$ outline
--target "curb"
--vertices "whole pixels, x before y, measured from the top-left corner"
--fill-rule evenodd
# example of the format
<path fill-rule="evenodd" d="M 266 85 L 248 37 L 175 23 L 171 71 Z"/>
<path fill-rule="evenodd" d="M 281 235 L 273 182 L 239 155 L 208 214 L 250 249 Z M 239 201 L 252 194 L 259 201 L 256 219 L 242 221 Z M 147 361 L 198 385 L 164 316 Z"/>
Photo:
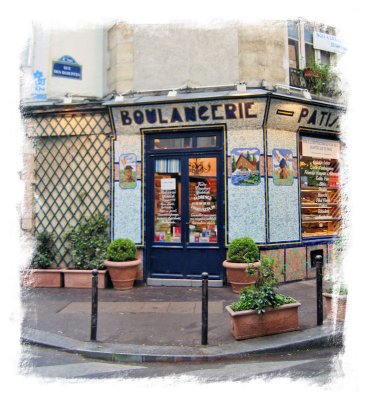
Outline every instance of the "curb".
<path fill-rule="evenodd" d="M 175 363 L 184 362 L 210 362 L 239 359 L 266 353 L 301 350 L 324 347 L 343 347 L 343 324 L 334 325 L 325 323 L 325 325 L 305 330 L 240 341 L 220 346 L 211 346 L 193 347 L 185 346 L 181 347 L 175 346 L 149 346 L 128 344 L 124 345 L 99 342 L 85 342 L 51 333 L 28 328 L 23 329 L 21 343 L 40 346 L 77 354 L 90 358 L 113 362 L 128 362 L 132 363 L 161 362 Z"/>

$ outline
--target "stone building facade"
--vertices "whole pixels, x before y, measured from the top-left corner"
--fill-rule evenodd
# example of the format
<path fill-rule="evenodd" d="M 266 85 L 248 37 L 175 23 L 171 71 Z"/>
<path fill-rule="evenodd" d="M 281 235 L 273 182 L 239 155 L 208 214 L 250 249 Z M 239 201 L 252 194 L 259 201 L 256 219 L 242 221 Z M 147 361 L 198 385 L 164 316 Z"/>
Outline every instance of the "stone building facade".
<path fill-rule="evenodd" d="M 334 100 L 312 96 L 304 87 L 290 88 L 290 27 L 285 20 L 256 25 L 197 26 L 193 25 L 130 25 L 122 23 L 74 32 L 48 32 L 50 48 L 37 38 L 33 51 L 34 61 L 22 67 L 31 87 L 24 88 L 23 112 L 26 131 L 23 174 L 26 190 L 21 227 L 32 234 L 45 230 L 54 231 L 59 252 L 58 267 L 73 266 L 62 236 L 65 230 L 93 211 L 105 212 L 109 219 L 111 239 L 129 236 L 137 245 L 143 261 L 139 278 L 151 284 L 180 283 L 197 280 L 204 267 L 215 284 L 222 284 L 225 279 L 222 263 L 228 246 L 236 237 L 250 236 L 260 245 L 262 255 L 273 256 L 285 282 L 314 277 L 313 258 L 322 250 L 326 262 L 331 263 L 334 243 L 341 229 L 340 180 L 340 117 L 345 109 Z M 123 177 L 127 163 L 133 173 L 133 181 L 126 184 Z M 234 167 L 240 156 L 245 158 L 252 169 Z M 179 266 L 176 259 L 187 260 Z M 300 61 L 304 52 L 299 45 Z"/>

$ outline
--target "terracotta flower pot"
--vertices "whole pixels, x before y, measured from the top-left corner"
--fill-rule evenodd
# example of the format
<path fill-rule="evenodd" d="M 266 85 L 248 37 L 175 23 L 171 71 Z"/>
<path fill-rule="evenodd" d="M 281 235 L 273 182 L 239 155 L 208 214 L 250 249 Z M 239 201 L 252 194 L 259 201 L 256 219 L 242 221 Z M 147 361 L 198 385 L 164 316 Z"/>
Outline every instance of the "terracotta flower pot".
<path fill-rule="evenodd" d="M 107 267 L 109 274 L 111 278 L 114 289 L 121 290 L 127 290 L 132 289 L 137 276 L 138 268 L 141 262 L 140 258 L 135 260 L 127 261 L 114 261 L 104 260 L 104 266 Z"/>
<path fill-rule="evenodd" d="M 297 302 L 291 304 L 287 304 L 274 309 L 272 308 L 267 309 L 264 314 L 258 314 L 256 310 L 250 310 L 234 312 L 230 306 L 226 306 L 226 309 L 229 314 L 231 322 L 231 332 L 235 339 L 239 340 L 275 334 L 293 331 L 299 329 L 298 309 L 301 304 Z"/>
<path fill-rule="evenodd" d="M 62 271 L 59 269 L 28 269 L 23 271 L 21 275 L 21 283 L 23 287 L 46 287 L 44 288 L 53 287 L 60 288 L 62 285 Z"/>
<path fill-rule="evenodd" d="M 81 270 L 63 269 L 64 277 L 64 286 L 67 288 L 92 288 L 92 270 Z M 98 270 L 98 289 L 102 289 L 106 288 L 107 276 L 106 277 L 107 270 Z"/>
<path fill-rule="evenodd" d="M 347 295 L 340 295 L 328 293 L 323 293 L 323 295 L 325 302 L 327 314 L 326 318 L 330 320 L 344 321 L 345 319 L 346 310 L 347 302 Z M 336 308 L 336 310 L 334 306 L 333 308 L 334 304 L 335 304 Z"/>
<path fill-rule="evenodd" d="M 253 263 L 234 263 L 226 260 L 223 262 L 223 266 L 226 270 L 227 280 L 231 283 L 232 291 L 235 293 L 239 293 L 244 287 L 255 284 L 255 277 L 249 275 L 246 271 L 250 268 L 256 268 L 260 266 L 260 261 Z"/>
<path fill-rule="evenodd" d="M 321 74 L 317 71 L 316 71 L 311 68 L 306 68 L 303 70 L 303 74 L 305 78 L 320 78 L 321 76 Z"/>

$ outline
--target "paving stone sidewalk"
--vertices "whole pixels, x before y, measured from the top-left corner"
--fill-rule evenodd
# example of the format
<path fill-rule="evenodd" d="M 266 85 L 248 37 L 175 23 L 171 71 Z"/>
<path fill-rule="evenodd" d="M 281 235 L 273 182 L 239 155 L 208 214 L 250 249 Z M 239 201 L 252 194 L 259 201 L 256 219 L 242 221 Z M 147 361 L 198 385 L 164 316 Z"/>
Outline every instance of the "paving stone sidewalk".
<path fill-rule="evenodd" d="M 163 287 L 141 286 L 129 291 L 118 291 L 111 289 L 99 290 L 97 341 L 115 344 L 132 344 L 144 346 L 201 346 L 201 287 Z M 91 289 L 44 289 L 24 289 L 22 293 L 22 302 L 24 310 L 23 327 L 51 333 L 85 342 L 90 341 L 91 307 Z M 230 326 L 225 307 L 237 299 L 238 295 L 233 293 L 229 287 L 209 288 L 209 326 L 208 339 L 209 345 L 221 345 L 236 342 L 230 332 Z M 301 302 L 300 313 L 300 330 L 316 327 L 316 285 L 314 280 L 281 285 L 279 291 L 295 298 Z"/>

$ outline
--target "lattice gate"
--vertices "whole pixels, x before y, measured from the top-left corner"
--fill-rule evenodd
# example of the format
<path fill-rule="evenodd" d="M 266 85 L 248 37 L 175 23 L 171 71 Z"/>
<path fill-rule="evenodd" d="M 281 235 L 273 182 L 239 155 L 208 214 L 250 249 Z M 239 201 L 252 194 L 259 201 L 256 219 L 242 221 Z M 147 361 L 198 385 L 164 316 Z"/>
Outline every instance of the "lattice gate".
<path fill-rule="evenodd" d="M 109 218 L 110 212 L 110 139 L 111 129 L 108 114 L 104 112 L 86 113 L 66 115 L 60 114 L 35 116 L 26 119 L 27 134 L 32 139 L 35 151 L 35 169 L 34 173 L 35 197 L 35 235 L 41 231 L 46 230 L 54 235 L 57 254 L 56 259 L 58 266 L 65 267 L 71 265 L 71 259 L 66 246 L 65 233 L 68 227 L 74 225 L 84 216 L 88 216 L 99 211 Z"/>

